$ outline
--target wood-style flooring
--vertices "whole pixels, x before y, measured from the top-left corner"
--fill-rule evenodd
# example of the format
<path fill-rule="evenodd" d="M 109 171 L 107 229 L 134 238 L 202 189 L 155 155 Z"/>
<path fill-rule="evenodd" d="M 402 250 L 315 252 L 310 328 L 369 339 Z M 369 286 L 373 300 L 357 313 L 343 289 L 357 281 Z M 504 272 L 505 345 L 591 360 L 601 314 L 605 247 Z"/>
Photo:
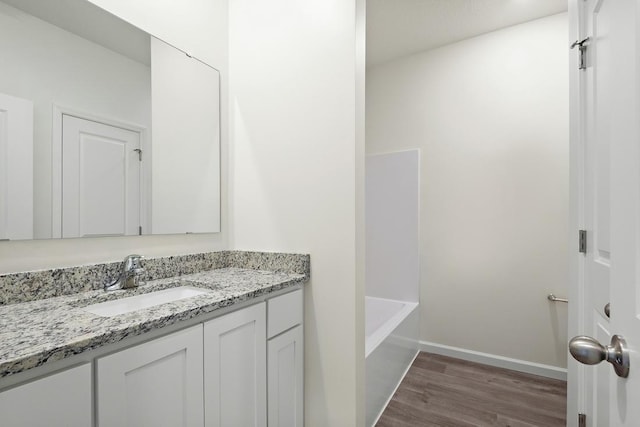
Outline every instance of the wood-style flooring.
<path fill-rule="evenodd" d="M 540 426 L 549 427 L 566 425 L 566 382 L 427 353 L 420 353 L 376 425 L 378 427 L 429 426 L 500 426 L 523 427 Z"/>

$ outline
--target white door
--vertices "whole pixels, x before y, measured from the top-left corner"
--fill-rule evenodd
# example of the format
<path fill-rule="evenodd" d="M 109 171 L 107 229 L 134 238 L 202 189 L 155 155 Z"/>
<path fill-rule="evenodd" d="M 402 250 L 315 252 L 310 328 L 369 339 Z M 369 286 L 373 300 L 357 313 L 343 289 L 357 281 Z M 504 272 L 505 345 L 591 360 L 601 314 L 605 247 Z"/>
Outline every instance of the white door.
<path fill-rule="evenodd" d="M 640 122 L 637 63 L 638 57 L 636 36 L 638 0 L 577 0 L 571 2 L 573 28 L 581 41 L 588 37 L 585 70 L 573 70 L 573 89 L 572 118 L 578 124 L 572 128 L 573 186 L 576 224 L 587 231 L 587 253 L 575 265 L 571 334 L 589 335 L 607 347 L 613 334 L 618 334 L 626 339 L 631 355 L 631 368 L 628 379 L 617 376 L 609 363 L 603 362 L 594 366 L 580 365 L 571 359 L 569 363 L 569 400 L 568 425 L 578 425 L 578 412 L 586 414 L 586 426 L 640 426 L 640 357 L 638 353 L 640 346 L 640 286 L 638 282 L 640 270 L 640 141 L 637 127 Z M 610 302 L 610 320 L 603 307 Z"/>
<path fill-rule="evenodd" d="M 98 427 L 202 427 L 204 422 L 203 405 L 203 356 L 202 325 L 197 325 L 185 330 L 174 333 L 98 359 L 96 364 L 97 392 L 96 400 L 97 422 Z"/>
<path fill-rule="evenodd" d="M 31 101 L 7 95 L 0 93 L 0 240 L 33 239 L 33 105 Z"/>
<path fill-rule="evenodd" d="M 584 185 L 583 228 L 587 231 L 588 241 L 584 262 L 584 303 L 583 328 L 581 333 L 593 337 L 602 343 L 609 344 L 611 335 L 609 321 L 604 312 L 604 307 L 610 300 L 610 266 L 611 262 L 610 231 L 610 161 L 612 93 L 610 49 L 606 41 L 609 36 L 610 14 L 611 0 L 588 0 L 585 4 L 584 38 L 589 37 L 588 46 L 587 68 L 583 70 L 574 70 L 582 81 L 584 114 L 583 124 L 584 128 Z M 585 408 L 582 412 L 587 416 L 588 425 L 608 425 L 609 413 L 609 379 L 611 367 L 600 364 L 583 370 L 584 380 L 584 400 Z M 570 420 L 578 415 L 571 414 Z"/>
<path fill-rule="evenodd" d="M 133 131 L 64 114 L 63 119 L 62 156 L 62 237 L 86 237 L 132 235 L 140 235 L 140 165 L 141 161 L 140 148 L 140 133 Z"/>
<path fill-rule="evenodd" d="M 267 410 L 266 405 L 266 321 L 265 302 L 211 320 L 204 324 L 204 364 L 205 426 L 210 427 L 266 427 Z"/>

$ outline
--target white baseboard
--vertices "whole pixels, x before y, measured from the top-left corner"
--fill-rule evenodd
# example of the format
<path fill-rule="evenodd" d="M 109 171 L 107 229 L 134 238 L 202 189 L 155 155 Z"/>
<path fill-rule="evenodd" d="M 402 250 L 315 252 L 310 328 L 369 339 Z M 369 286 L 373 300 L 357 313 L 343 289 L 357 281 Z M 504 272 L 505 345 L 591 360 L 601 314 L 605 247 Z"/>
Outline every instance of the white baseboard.
<path fill-rule="evenodd" d="M 483 364 L 546 377 L 566 381 L 567 379 L 567 370 L 549 365 L 541 364 L 485 353 L 459 348 L 428 342 L 424 341 L 420 341 L 420 347 L 421 351 L 447 356 L 469 361 Z"/>

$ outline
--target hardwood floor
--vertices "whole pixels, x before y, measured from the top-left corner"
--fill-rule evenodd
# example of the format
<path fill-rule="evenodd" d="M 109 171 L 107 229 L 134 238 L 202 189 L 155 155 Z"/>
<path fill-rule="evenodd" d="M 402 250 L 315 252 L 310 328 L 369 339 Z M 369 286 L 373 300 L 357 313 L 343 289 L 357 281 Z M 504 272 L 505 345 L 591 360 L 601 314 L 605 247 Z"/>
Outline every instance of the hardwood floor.
<path fill-rule="evenodd" d="M 549 427 L 566 425 L 566 382 L 427 353 L 420 353 L 376 425 L 378 427 L 429 426 L 498 426 L 523 427 L 540 426 Z"/>

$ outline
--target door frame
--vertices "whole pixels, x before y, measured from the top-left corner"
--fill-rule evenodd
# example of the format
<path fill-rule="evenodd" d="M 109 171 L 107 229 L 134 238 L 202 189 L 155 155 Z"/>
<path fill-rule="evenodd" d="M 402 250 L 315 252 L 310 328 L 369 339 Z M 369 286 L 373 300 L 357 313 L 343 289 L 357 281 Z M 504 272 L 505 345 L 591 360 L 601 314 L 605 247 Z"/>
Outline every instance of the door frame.
<path fill-rule="evenodd" d="M 569 274 L 568 337 L 584 335 L 586 331 L 585 318 L 585 276 L 586 258 L 578 249 L 578 232 L 585 227 L 584 211 L 585 207 L 584 201 L 585 157 L 582 89 L 585 83 L 581 77 L 579 66 L 578 54 L 577 49 L 569 52 L 569 126 L 570 154 L 569 243 L 569 259 L 570 265 Z M 585 366 L 575 361 L 567 350 L 567 426 L 574 427 L 578 426 L 578 415 L 586 410 L 585 375 Z M 587 35 L 581 34 L 585 27 L 584 3 L 580 0 L 568 0 L 568 40 L 567 49 L 576 40 L 583 40 Z"/>
<path fill-rule="evenodd" d="M 63 140 L 62 136 L 63 122 L 63 116 L 66 115 L 132 131 L 140 134 L 140 146 L 147 160 L 142 162 L 140 166 L 140 224 L 147 235 L 151 233 L 151 189 L 151 164 L 150 160 L 152 152 L 149 130 L 144 126 L 112 118 L 108 118 L 65 106 L 53 104 L 52 109 L 52 139 L 51 172 L 52 192 L 51 205 L 52 209 L 51 216 L 51 222 L 52 238 L 62 238 L 62 148 Z"/>

